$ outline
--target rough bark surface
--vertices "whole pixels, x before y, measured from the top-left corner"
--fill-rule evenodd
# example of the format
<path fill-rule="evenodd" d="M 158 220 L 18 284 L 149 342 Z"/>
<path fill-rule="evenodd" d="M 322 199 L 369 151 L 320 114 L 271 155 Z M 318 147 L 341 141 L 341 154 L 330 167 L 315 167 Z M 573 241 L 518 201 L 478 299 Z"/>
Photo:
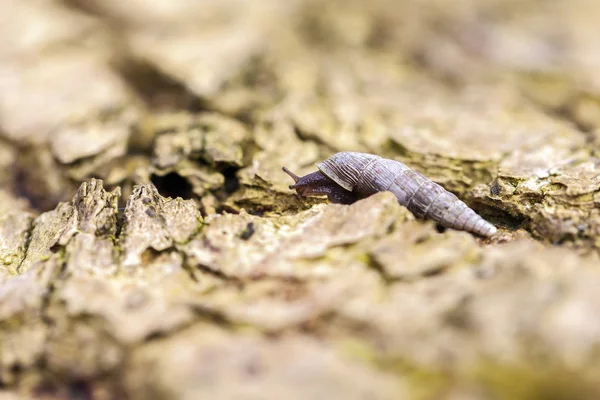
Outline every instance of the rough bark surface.
<path fill-rule="evenodd" d="M 600 3 L 587 0 L 402 0 L 260 0 L 184 0 L 161 2 L 153 0 L 3 0 L 0 4 L 0 399 L 202 399 L 600 399 L 600 152 L 600 52 L 598 48 Z M 414 218 L 390 193 L 380 193 L 348 206 L 295 196 L 281 165 L 301 174 L 315 170 L 315 164 L 338 151 L 363 151 L 401 161 L 445 187 L 499 228 L 498 236 L 485 240 Z"/>

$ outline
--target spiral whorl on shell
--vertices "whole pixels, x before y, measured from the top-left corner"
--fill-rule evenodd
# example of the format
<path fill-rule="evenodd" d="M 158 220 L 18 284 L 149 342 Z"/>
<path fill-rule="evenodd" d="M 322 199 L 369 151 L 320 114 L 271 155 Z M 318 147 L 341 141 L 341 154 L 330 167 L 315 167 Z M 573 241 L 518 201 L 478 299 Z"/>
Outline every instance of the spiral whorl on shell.
<path fill-rule="evenodd" d="M 346 190 L 355 193 L 361 197 L 365 197 L 380 191 L 390 191 L 395 195 L 401 205 L 405 206 L 416 216 L 420 218 L 430 218 L 445 227 L 472 232 L 485 237 L 493 236 L 497 231 L 496 227 L 485 220 L 477 214 L 453 194 L 420 173 L 411 169 L 401 162 L 384 158 L 371 154 L 352 152 L 339 152 L 317 165 L 320 172 Z"/>

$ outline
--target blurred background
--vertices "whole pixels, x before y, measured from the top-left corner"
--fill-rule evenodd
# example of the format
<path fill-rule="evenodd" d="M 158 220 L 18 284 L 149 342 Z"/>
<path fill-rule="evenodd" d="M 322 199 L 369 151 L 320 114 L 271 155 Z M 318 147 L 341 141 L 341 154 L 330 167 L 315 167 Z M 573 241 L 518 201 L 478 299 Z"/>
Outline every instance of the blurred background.
<path fill-rule="evenodd" d="M 326 1 L 312 0 L 274 1 L 212 0 L 144 1 L 64 1 L 4 0 L 1 5 L 2 31 L 0 47 L 0 139 L 2 145 L 0 183 L 27 198 L 35 209 L 46 211 L 70 197 L 79 184 L 92 176 L 104 179 L 108 185 L 126 187 L 152 179 L 164 193 L 204 199 L 204 214 L 223 207 L 260 206 L 237 191 L 241 185 L 259 187 L 266 183 L 284 191 L 287 180 L 278 170 L 282 164 L 301 172 L 337 150 L 367 151 L 404 160 L 462 195 L 481 183 L 491 184 L 498 166 L 509 176 L 526 175 L 536 168 L 547 169 L 546 161 L 551 152 L 557 167 L 573 157 L 572 149 L 595 143 L 600 111 L 598 104 L 600 54 L 596 44 L 598 7 L 594 0 L 544 0 Z M 526 155 L 528 167 L 506 156 L 517 152 Z M 184 139 L 176 134 L 191 128 L 201 132 Z M 558 145 L 542 154 L 538 151 L 552 142 Z"/>
<path fill-rule="evenodd" d="M 600 244 L 600 1 L 585 0 L 1 0 L 0 5 L 0 298 L 0 399 L 19 398 L 11 390 L 45 387 L 34 393 L 45 398 L 171 398 L 302 399 L 600 399 L 598 259 Z M 402 161 L 443 185 L 501 229 L 501 238 L 485 244 L 465 233 L 438 232 L 432 224 L 416 223 L 384 195 L 354 208 L 309 208 L 324 201 L 298 198 L 288 187 L 291 179 L 280 170 L 283 165 L 300 175 L 316 170 L 314 164 L 339 151 L 371 152 Z M 194 208 L 178 214 L 156 206 L 172 225 L 208 220 L 185 240 L 160 249 L 148 245 L 135 254 L 146 268 L 112 275 L 129 250 L 120 246 L 121 227 L 94 234 L 71 249 L 50 228 L 56 213 L 69 214 L 57 204 L 71 200 L 82 183 L 102 178 L 105 188 L 123 190 L 115 199 L 121 212 L 137 184 L 153 183 L 161 195 L 193 200 Z M 104 272 L 77 269 L 88 259 L 68 256 L 88 248 L 110 254 Z M 12 245 L 22 250 L 22 264 L 6 256 Z M 30 250 L 51 249 L 36 259 L 23 255 Z M 19 212 L 27 221 L 20 225 L 8 215 Z"/>

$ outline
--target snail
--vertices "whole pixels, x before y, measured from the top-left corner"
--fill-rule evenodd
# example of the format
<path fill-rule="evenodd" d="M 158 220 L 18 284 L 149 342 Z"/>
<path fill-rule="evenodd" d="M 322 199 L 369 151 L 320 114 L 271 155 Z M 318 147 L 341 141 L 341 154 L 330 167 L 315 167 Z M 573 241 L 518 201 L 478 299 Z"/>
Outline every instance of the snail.
<path fill-rule="evenodd" d="M 452 193 L 420 173 L 411 169 L 403 163 L 371 154 L 354 152 L 340 152 L 317 164 L 318 170 L 302 177 L 296 175 L 285 167 L 281 168 L 296 182 L 288 187 L 303 196 L 314 195 L 326 195 L 332 203 L 349 204 L 378 192 L 389 191 L 395 195 L 399 203 L 409 209 L 417 218 L 430 218 L 445 227 L 471 232 L 486 237 L 492 237 L 497 231 L 495 226 L 485 220 Z"/>

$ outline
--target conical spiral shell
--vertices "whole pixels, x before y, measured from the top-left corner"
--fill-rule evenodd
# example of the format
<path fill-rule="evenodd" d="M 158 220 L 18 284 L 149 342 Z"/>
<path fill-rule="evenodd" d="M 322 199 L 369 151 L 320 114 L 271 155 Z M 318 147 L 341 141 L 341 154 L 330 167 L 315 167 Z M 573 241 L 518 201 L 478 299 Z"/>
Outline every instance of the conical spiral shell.
<path fill-rule="evenodd" d="M 351 152 L 340 152 L 317 165 L 320 171 L 345 189 L 366 196 L 383 191 L 390 191 L 395 195 L 401 205 L 405 206 L 417 217 L 431 219 L 445 227 L 472 232 L 486 237 L 493 236 L 497 230 L 493 225 L 486 221 L 450 192 L 420 173 L 411 169 L 401 162 L 384 158 L 371 154 Z"/>

